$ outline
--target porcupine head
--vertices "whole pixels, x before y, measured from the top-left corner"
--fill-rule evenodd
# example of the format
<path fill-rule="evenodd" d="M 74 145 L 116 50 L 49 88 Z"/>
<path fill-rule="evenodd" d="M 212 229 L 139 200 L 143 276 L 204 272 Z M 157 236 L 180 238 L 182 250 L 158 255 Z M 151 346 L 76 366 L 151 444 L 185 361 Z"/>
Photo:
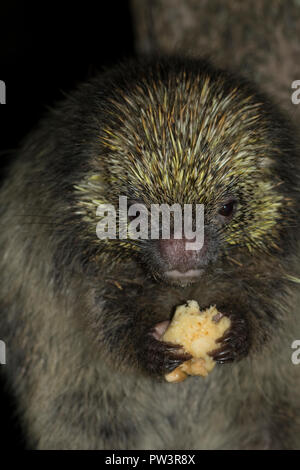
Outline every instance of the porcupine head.
<path fill-rule="evenodd" d="M 251 285 L 251 278 L 258 278 L 273 269 L 281 273 L 284 258 L 293 250 L 289 227 L 293 222 L 295 201 L 297 197 L 295 169 L 295 148 L 289 126 L 263 95 L 255 92 L 251 85 L 223 72 L 215 70 L 205 62 L 174 61 L 136 65 L 128 69 L 120 67 L 110 79 L 109 90 L 103 99 L 107 119 L 99 131 L 93 159 L 89 169 L 76 187 L 76 209 L 83 222 L 86 235 L 96 255 L 94 259 L 108 260 L 109 266 L 126 266 L 127 261 L 134 262 L 145 274 L 144 285 L 150 282 L 159 289 L 171 289 L 183 298 L 194 294 L 183 294 L 184 289 L 200 286 L 210 304 L 217 301 L 206 294 L 214 287 L 219 294 L 221 305 L 223 294 L 234 301 L 235 294 L 234 277 L 244 277 Z M 126 224 L 139 220 L 147 221 L 147 228 L 141 239 L 121 238 L 100 240 L 95 236 L 97 223 L 97 207 L 102 204 L 115 205 L 117 223 L 124 222 L 118 215 L 119 196 L 126 196 L 128 206 L 138 202 L 138 212 L 127 217 Z M 187 237 L 181 220 L 182 236 L 175 235 L 175 218 L 170 217 L 170 236 L 164 239 L 160 226 L 158 239 L 151 239 L 151 206 L 179 204 L 184 215 L 185 204 L 191 207 L 192 229 L 196 228 L 197 204 L 203 207 L 203 240 L 197 248 L 187 250 L 187 243 L 195 240 L 195 230 L 192 237 Z"/>

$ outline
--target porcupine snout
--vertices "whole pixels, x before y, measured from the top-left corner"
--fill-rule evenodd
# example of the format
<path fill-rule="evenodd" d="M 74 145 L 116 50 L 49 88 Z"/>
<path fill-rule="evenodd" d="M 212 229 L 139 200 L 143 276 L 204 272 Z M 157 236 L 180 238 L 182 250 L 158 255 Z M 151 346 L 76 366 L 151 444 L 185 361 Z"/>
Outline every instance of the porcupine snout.
<path fill-rule="evenodd" d="M 196 279 L 201 275 L 208 260 L 208 246 L 204 239 L 203 245 L 196 249 L 188 249 L 188 243 L 193 244 L 196 239 L 187 239 L 184 237 L 180 239 L 169 238 L 171 239 L 159 239 L 159 252 L 165 268 L 164 276 L 171 280 L 187 280 L 191 282 Z"/>

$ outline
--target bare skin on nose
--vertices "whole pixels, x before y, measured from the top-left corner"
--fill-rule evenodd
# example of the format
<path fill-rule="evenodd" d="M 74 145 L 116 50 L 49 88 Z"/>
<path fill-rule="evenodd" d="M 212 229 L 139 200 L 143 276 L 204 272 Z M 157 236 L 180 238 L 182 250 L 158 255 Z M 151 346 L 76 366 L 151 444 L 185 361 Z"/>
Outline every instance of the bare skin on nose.
<path fill-rule="evenodd" d="M 187 248 L 187 243 L 194 243 L 195 239 L 189 240 L 185 238 L 179 239 L 175 239 L 161 239 L 159 242 L 159 248 L 160 254 L 165 263 L 167 268 L 165 272 L 165 276 L 171 279 L 175 279 L 179 278 L 184 279 L 191 279 L 196 278 L 201 274 L 203 270 L 199 268 L 201 261 L 207 250 L 206 244 L 204 243 L 200 250 Z"/>

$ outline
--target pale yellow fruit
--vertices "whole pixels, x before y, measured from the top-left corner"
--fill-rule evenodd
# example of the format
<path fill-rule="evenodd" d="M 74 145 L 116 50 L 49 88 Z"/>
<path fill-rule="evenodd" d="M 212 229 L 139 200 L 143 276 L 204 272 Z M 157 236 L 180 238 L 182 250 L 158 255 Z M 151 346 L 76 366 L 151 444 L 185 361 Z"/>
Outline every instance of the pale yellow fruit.
<path fill-rule="evenodd" d="M 193 358 L 185 362 L 173 371 L 165 376 L 167 382 L 179 382 L 186 379 L 188 375 L 200 375 L 205 377 L 215 366 L 215 361 L 207 354 L 220 346 L 216 340 L 222 337 L 224 333 L 230 326 L 230 319 L 217 310 L 216 306 L 211 306 L 206 310 L 200 311 L 198 303 L 194 300 L 190 300 L 184 305 L 177 307 L 175 314 L 169 326 L 163 336 L 161 340 L 168 342 L 182 345 L 185 351 L 191 354 Z"/>

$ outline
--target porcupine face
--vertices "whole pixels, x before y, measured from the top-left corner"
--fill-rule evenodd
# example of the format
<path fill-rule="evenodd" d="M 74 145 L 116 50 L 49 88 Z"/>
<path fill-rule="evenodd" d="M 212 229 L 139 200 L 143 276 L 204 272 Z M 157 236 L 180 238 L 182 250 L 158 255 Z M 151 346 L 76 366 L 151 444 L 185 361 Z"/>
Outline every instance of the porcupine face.
<path fill-rule="evenodd" d="M 257 96 L 248 85 L 240 84 L 221 72 L 214 72 L 209 66 L 197 69 L 194 65 L 183 64 L 174 66 L 150 66 L 142 72 L 138 70 L 136 78 L 123 76 L 121 85 L 116 83 L 113 94 L 107 97 L 110 115 L 107 125 L 101 130 L 99 156 L 105 152 L 107 164 L 101 175 L 96 173 L 89 177 L 93 185 L 82 187 L 81 202 L 94 200 L 117 204 L 119 195 L 127 196 L 129 202 L 143 203 L 150 211 L 151 204 L 193 204 L 204 204 L 204 244 L 200 250 L 186 250 L 186 239 L 177 240 L 172 237 L 168 240 L 117 240 L 106 244 L 108 250 L 111 245 L 118 256 L 136 256 L 148 266 L 154 276 L 173 282 L 185 283 L 196 280 L 222 255 L 242 247 L 251 254 L 272 249 L 280 242 L 280 229 L 283 219 L 288 219 L 290 202 L 287 197 L 286 182 L 279 176 L 278 161 L 289 159 L 288 139 L 283 130 L 281 120 L 272 114 L 261 96 Z M 106 181 L 106 193 L 101 195 L 97 187 L 97 180 Z"/>

